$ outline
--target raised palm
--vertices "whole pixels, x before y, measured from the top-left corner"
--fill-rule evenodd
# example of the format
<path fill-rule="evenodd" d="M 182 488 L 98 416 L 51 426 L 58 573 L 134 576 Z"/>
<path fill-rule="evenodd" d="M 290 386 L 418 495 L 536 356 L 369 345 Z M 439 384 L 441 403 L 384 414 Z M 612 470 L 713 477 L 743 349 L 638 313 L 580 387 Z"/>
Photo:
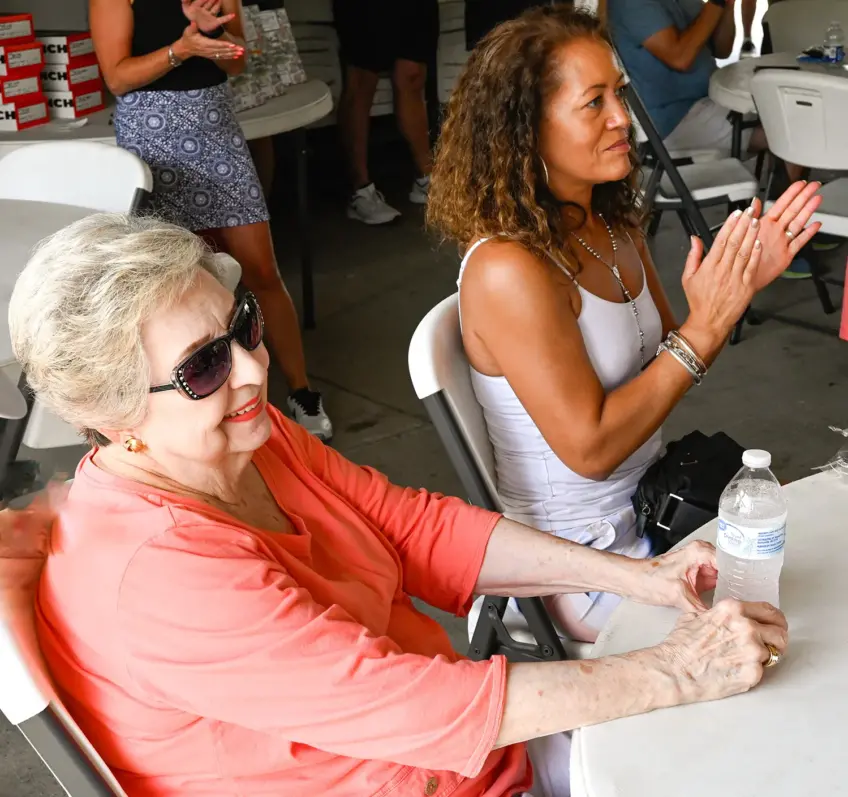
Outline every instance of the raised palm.
<path fill-rule="evenodd" d="M 820 229 L 821 223 L 807 224 L 821 203 L 821 197 L 816 195 L 821 183 L 807 183 L 799 181 L 790 186 L 760 219 L 758 238 L 762 245 L 762 255 L 753 285 L 757 291 L 768 285 L 783 273 L 800 251 Z M 762 206 L 758 199 L 753 204 L 755 216 L 760 217 Z"/>
<path fill-rule="evenodd" d="M 182 7 L 184 15 L 190 22 L 194 22 L 199 30 L 203 33 L 211 33 L 234 18 L 234 14 L 219 16 L 222 6 L 222 0 L 182 0 Z"/>

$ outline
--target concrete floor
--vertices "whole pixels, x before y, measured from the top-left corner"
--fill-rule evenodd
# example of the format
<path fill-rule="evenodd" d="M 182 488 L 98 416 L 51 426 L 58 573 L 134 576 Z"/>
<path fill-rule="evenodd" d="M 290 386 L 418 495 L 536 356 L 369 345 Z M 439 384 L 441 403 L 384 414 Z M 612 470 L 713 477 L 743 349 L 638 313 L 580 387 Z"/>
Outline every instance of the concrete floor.
<path fill-rule="evenodd" d="M 390 143 L 380 149 L 382 161 L 377 180 L 390 201 L 404 212 L 402 220 L 386 228 L 367 228 L 346 220 L 343 211 L 344 194 L 334 162 L 322 169 L 315 163 L 313 207 L 318 327 L 305 335 L 309 367 L 314 382 L 325 394 L 327 408 L 337 428 L 335 446 L 351 459 L 381 469 L 398 483 L 461 495 L 460 486 L 434 432 L 412 390 L 406 368 L 407 345 L 417 323 L 432 306 L 455 290 L 457 259 L 451 246 L 440 247 L 423 231 L 423 212 L 405 201 L 412 173 L 403 153 Z M 742 345 L 725 350 L 702 387 L 692 390 L 667 422 L 666 439 L 674 439 L 696 427 L 708 433 L 722 429 L 747 446 L 770 449 L 779 479 L 800 479 L 831 457 L 842 440 L 827 430 L 829 424 L 848 426 L 848 345 L 830 337 L 768 321 L 759 327 L 747 327 Z M 0 718 L 0 797 L 59 797 L 62 793 L 21 736 Z M 682 309 L 679 281 L 687 240 L 675 217 L 666 218 L 653 245 L 654 259 L 678 310 Z M 757 299 L 759 305 L 837 327 L 838 316 L 824 318 L 811 283 L 778 282 Z M 275 196 L 277 247 L 283 270 L 293 294 L 299 296 L 294 230 L 284 219 L 292 217 L 288 191 Z M 37 455 L 46 472 L 71 469 L 81 452 L 69 449 Z M 441 616 L 458 647 L 466 647 L 462 622 Z M 285 396 L 283 381 L 276 373 L 272 377 L 272 398 L 280 406 Z M 835 276 L 843 276 L 845 251 L 828 256 Z"/>

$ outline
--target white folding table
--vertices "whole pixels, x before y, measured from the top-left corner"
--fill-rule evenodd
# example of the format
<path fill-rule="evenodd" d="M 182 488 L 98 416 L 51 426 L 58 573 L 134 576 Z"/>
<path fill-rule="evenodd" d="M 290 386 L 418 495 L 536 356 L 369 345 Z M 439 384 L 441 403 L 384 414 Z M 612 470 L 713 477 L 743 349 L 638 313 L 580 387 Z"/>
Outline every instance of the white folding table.
<path fill-rule="evenodd" d="M 844 621 L 848 580 L 848 541 L 845 522 L 848 517 L 848 485 L 830 470 L 785 487 L 789 510 L 785 566 L 781 579 L 781 607 L 790 621 L 790 647 L 782 663 L 767 672 L 761 685 L 746 694 L 711 703 L 683 706 L 581 729 L 574 734 L 571 765 L 573 797 L 787 797 L 845 794 L 845 718 L 848 714 L 848 690 L 845 685 L 848 668 L 848 630 Z M 618 654 L 660 643 L 678 618 L 678 611 L 625 602 L 616 610 L 593 649 L 593 656 Z M 691 536 L 715 542 L 715 521 Z"/>

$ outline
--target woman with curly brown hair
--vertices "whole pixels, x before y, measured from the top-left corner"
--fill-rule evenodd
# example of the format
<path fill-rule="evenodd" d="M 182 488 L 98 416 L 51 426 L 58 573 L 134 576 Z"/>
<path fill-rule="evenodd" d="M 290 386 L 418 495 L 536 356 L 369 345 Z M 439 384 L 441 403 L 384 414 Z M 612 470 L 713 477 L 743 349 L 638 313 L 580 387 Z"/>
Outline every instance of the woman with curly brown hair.
<path fill-rule="evenodd" d="M 648 541 L 637 536 L 631 498 L 641 477 L 661 451 L 661 425 L 693 383 L 701 381 L 755 292 L 776 278 L 819 227 L 807 224 L 818 203 L 817 184 L 796 183 L 761 220 L 758 202 L 729 218 L 708 254 L 694 237 L 681 276 L 690 314 L 681 326 L 676 322 L 642 233 L 631 122 L 623 97 L 624 79 L 603 26 L 595 17 L 567 6 L 536 8 L 492 31 L 473 52 L 450 101 L 436 157 L 428 212 L 429 222 L 462 248 L 461 322 L 474 388 L 485 414 L 496 457 L 498 491 L 509 517 L 591 547 L 642 558 L 651 554 Z M 611 595 L 585 593 L 556 598 L 550 607 L 561 628 L 574 639 L 592 641 L 617 600 Z"/>

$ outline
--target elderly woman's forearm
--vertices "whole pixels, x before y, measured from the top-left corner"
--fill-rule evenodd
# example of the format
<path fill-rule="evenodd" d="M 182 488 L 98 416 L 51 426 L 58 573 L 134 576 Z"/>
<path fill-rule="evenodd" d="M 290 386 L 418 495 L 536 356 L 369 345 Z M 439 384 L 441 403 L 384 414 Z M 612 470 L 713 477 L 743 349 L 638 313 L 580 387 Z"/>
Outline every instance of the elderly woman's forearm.
<path fill-rule="evenodd" d="M 628 596 L 637 580 L 642 577 L 638 563 L 626 557 L 597 550 L 553 536 L 502 517 L 491 534 L 475 588 L 476 594 L 491 594 L 520 597 L 555 594 L 602 591 Z"/>
<path fill-rule="evenodd" d="M 543 663 L 517 663 L 508 666 L 505 708 L 496 744 L 497 748 L 560 732 L 570 731 L 579 728 L 679 704 L 681 700 L 675 677 L 656 650 L 651 648 L 632 653 L 592 660 Z"/>

